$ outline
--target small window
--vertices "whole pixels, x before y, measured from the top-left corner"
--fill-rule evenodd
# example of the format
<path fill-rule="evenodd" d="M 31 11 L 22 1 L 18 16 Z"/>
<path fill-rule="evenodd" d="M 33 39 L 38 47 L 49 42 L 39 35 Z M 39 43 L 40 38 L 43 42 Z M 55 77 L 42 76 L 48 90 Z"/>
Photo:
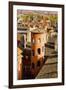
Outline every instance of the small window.
<path fill-rule="evenodd" d="M 37 67 L 40 67 L 40 61 L 37 62 Z"/>
<path fill-rule="evenodd" d="M 36 68 L 35 67 L 35 64 L 33 62 L 32 64 L 32 69 Z"/>
<path fill-rule="evenodd" d="M 39 43 L 41 43 L 41 39 L 39 37 L 38 42 Z"/>
<path fill-rule="evenodd" d="M 35 41 L 34 38 L 32 42 L 33 42 L 34 45 Z"/>
<path fill-rule="evenodd" d="M 33 49 L 32 52 L 33 57 L 35 54 Z"/>
<path fill-rule="evenodd" d="M 38 51 L 38 53 L 39 55 L 41 51 L 39 47 L 37 51 Z"/>

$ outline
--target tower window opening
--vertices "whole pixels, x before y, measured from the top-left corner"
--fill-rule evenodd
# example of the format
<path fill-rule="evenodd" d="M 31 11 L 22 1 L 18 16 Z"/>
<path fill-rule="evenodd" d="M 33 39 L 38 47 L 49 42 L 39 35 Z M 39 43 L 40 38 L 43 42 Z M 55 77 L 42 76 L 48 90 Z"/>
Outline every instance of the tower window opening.
<path fill-rule="evenodd" d="M 33 42 L 34 45 L 35 41 L 34 38 L 32 42 Z"/>
<path fill-rule="evenodd" d="M 37 49 L 39 55 L 41 52 L 40 48 Z"/>
<path fill-rule="evenodd" d="M 41 43 L 41 39 L 39 37 L 38 42 L 39 43 Z"/>

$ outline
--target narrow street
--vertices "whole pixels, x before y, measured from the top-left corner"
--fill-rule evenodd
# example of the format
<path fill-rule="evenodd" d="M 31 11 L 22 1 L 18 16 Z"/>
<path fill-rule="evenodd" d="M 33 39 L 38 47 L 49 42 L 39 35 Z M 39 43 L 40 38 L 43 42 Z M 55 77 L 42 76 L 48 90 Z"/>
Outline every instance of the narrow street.
<path fill-rule="evenodd" d="M 54 45 L 54 43 L 48 42 L 45 47 L 45 62 L 43 66 L 36 77 L 36 79 L 47 78 L 56 78 L 58 76 L 57 71 L 57 64 L 58 64 L 57 60 L 58 62 L 57 57 L 57 52 L 55 52 Z"/>

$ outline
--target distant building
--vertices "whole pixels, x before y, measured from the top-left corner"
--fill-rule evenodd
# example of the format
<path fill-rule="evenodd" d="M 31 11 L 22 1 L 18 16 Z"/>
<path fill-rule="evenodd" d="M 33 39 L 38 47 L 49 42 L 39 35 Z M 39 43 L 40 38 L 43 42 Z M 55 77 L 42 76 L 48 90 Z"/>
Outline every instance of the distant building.
<path fill-rule="evenodd" d="M 18 29 L 17 34 L 18 32 L 17 37 L 17 43 L 19 47 L 22 46 L 20 47 L 26 48 L 27 40 L 27 31 L 23 29 L 22 31 L 22 29 Z"/>

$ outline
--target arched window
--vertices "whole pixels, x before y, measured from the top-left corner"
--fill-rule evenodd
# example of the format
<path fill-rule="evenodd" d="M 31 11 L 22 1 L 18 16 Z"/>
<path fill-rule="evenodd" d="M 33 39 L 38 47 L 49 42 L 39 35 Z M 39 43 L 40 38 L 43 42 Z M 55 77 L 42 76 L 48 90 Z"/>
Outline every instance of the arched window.
<path fill-rule="evenodd" d="M 35 41 L 34 38 L 32 42 L 34 45 Z"/>
<path fill-rule="evenodd" d="M 39 43 L 41 43 L 41 39 L 39 37 L 38 42 Z"/>
<path fill-rule="evenodd" d="M 37 49 L 38 54 L 42 53 L 41 52 L 40 48 Z"/>

